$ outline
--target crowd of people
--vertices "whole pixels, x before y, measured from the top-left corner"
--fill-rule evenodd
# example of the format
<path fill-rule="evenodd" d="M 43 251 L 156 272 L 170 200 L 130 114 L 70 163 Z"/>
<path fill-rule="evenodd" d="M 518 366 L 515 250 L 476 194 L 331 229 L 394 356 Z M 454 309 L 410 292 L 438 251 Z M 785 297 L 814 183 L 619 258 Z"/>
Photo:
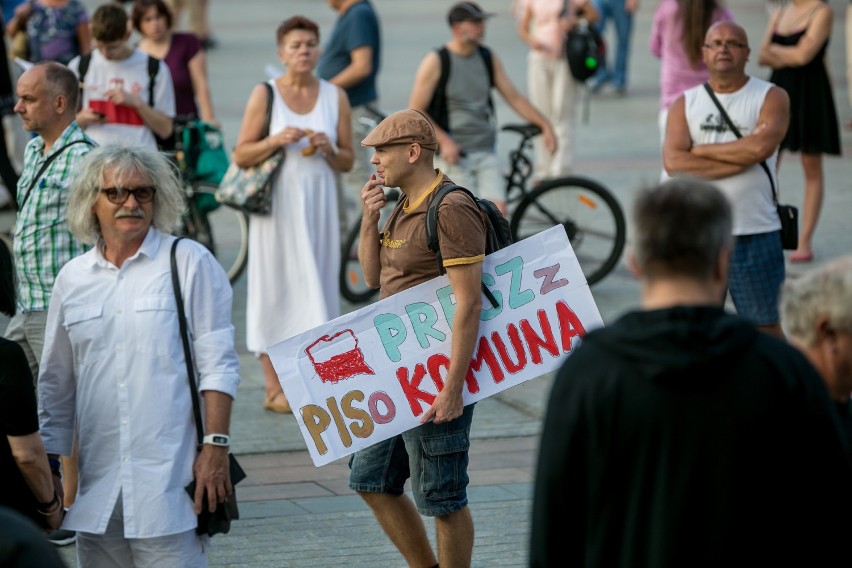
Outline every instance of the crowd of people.
<path fill-rule="evenodd" d="M 751 43 L 732 11 L 716 0 L 660 0 L 655 10 L 649 49 L 660 61 L 660 112 L 663 182 L 636 198 L 632 265 L 642 284 L 642 310 L 588 335 L 557 376 L 543 433 L 536 488 L 530 563 L 536 566 L 562 565 L 569 556 L 584 564 L 684 565 L 696 550 L 707 550 L 702 562 L 719 563 L 735 551 L 756 562 L 779 536 L 791 544 L 775 550 L 780 559 L 835 558 L 832 545 L 851 526 L 830 522 L 852 503 L 849 452 L 852 332 L 852 263 L 842 262 L 787 283 L 777 208 L 780 151 L 800 152 L 805 184 L 800 241 L 787 261 L 810 262 L 824 190 L 822 156 L 840 153 L 838 114 L 824 60 L 833 14 L 821 0 L 792 0 L 772 14 L 757 51 L 759 63 L 773 69 L 768 81 L 745 74 Z M 0 502 L 36 522 L 56 545 L 76 541 L 79 566 L 206 565 L 207 539 L 195 530 L 201 508 L 213 509 L 234 491 L 227 465 L 231 408 L 240 381 L 232 317 L 232 289 L 215 257 L 201 245 L 173 237 L 184 206 L 178 177 L 166 155 L 182 122 L 199 119 L 217 126 L 204 51 L 216 45 L 206 19 L 207 0 L 104 2 L 89 15 L 79 0 L 24 0 L 15 6 L 4 26 L 11 44 L 23 36 L 28 69 L 0 78 L 0 112 L 15 111 L 28 135 L 19 173 L 1 144 L 0 176 L 17 211 L 12 254 L 0 246 L 0 285 L 15 273 L 15 287 L 0 287 L 0 308 L 12 318 L 1 340 L 0 402 L 4 409 L 0 465 L 13 484 L 0 492 Z M 286 158 L 273 177 L 271 213 L 250 216 L 245 343 L 263 368 L 266 411 L 292 413 L 267 348 L 339 316 L 340 229 L 354 204 L 361 217 L 359 257 L 366 282 L 387 298 L 446 272 L 455 302 L 450 362 L 442 389 L 416 428 L 353 454 L 349 481 L 409 565 L 470 565 L 475 537 L 467 493 L 472 405 L 463 406 L 461 392 L 478 333 L 486 223 L 475 202 L 462 192 L 452 192 L 441 202 L 438 228 L 442 267 L 425 243 L 424 216 L 437 189 L 456 183 L 506 209 L 498 155 L 494 90 L 518 116 L 539 127 L 532 183 L 569 173 L 573 166 L 573 116 L 580 85 L 569 73 L 564 57 L 565 35 L 576 26 L 616 24 L 615 59 L 584 86 L 597 93 L 609 82 L 620 96 L 628 94 L 629 44 L 637 0 L 516 0 L 517 36 L 528 46 L 527 99 L 484 37 L 491 13 L 472 1 L 454 2 L 445 13 L 450 37 L 418 63 L 407 106 L 364 133 L 363 119 L 375 112 L 383 49 L 379 14 L 369 0 L 327 0 L 337 17 L 326 41 L 317 23 L 299 14 L 285 18 L 274 35 L 283 74 L 255 86 L 248 94 L 231 160 L 241 167 L 257 166 L 282 151 Z M 197 377 L 188 376 L 178 327 L 175 285 L 183 298 Z M 204 442 L 197 445 L 189 388 L 203 397 Z M 391 186 L 403 194 L 384 226 L 377 225 Z M 437 542 L 433 551 L 421 516 L 434 517 Z M 176 31 L 185 3 L 193 32 Z M 720 307 L 729 294 L 738 316 Z M 801 495 L 790 487 L 820 487 Z"/>

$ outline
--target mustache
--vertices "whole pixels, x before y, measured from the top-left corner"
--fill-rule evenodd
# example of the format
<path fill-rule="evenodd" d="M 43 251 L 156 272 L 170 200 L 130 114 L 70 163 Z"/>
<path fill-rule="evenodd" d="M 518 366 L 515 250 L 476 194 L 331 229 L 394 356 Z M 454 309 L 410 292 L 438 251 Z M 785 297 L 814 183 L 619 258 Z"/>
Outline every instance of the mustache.
<path fill-rule="evenodd" d="M 144 218 L 144 212 L 139 208 L 131 210 L 121 209 L 117 211 L 114 217 L 117 219 L 122 218 L 128 217 L 135 218 Z"/>

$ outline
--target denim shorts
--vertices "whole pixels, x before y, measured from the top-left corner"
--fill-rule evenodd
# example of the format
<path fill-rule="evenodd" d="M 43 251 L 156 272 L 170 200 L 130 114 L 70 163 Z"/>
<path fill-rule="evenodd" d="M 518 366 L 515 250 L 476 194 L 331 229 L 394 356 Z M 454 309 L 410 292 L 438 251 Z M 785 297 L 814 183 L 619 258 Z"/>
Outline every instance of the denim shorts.
<path fill-rule="evenodd" d="M 449 422 L 439 424 L 429 423 L 421 425 L 394 437 L 358 451 L 350 459 L 350 488 L 358 492 L 403 495 L 406 480 L 411 478 L 411 488 L 417 509 L 424 516 L 445 516 L 465 508 L 468 504 L 466 490 L 469 480 L 467 473 L 470 429 L 472 421 L 474 404 L 466 406 L 462 416 Z"/>
<path fill-rule="evenodd" d="M 785 269 L 780 230 L 767 233 L 737 236 L 730 263 L 729 286 L 731 296 L 738 315 L 751 320 L 758 325 L 771 325 L 779 323 L 778 303 L 781 286 L 785 277 Z"/>

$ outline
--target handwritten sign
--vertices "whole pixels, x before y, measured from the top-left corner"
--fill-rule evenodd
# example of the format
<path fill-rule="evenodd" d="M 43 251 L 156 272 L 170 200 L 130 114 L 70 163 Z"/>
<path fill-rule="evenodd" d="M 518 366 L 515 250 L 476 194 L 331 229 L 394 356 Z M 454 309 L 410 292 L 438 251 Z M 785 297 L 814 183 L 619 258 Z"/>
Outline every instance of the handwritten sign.
<path fill-rule="evenodd" d="M 442 276 L 350 313 L 270 347 L 269 355 L 296 417 L 314 463 L 320 466 L 415 427 L 442 387 L 448 369 L 455 302 L 447 277 Z M 465 380 L 463 399 L 467 405 L 554 370 L 576 347 L 587 330 L 604 325 L 563 228 L 559 225 L 485 257 L 482 279 L 499 302 L 496 307 L 483 299 L 478 338 Z"/>

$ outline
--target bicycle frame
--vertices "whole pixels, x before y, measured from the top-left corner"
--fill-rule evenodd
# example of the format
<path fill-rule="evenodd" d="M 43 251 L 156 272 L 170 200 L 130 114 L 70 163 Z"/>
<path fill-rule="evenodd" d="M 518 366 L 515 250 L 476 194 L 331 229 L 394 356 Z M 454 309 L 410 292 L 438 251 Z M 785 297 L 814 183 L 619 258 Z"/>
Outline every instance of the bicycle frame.
<path fill-rule="evenodd" d="M 529 154 L 532 150 L 532 139 L 540 133 L 540 129 L 536 126 L 531 124 L 521 125 L 510 124 L 503 126 L 501 130 L 518 133 L 521 137 L 517 147 L 509 152 L 509 158 L 510 164 L 508 172 L 503 176 L 506 181 L 505 192 L 507 206 L 520 202 L 528 193 L 528 182 L 533 172 L 533 166 Z"/>

